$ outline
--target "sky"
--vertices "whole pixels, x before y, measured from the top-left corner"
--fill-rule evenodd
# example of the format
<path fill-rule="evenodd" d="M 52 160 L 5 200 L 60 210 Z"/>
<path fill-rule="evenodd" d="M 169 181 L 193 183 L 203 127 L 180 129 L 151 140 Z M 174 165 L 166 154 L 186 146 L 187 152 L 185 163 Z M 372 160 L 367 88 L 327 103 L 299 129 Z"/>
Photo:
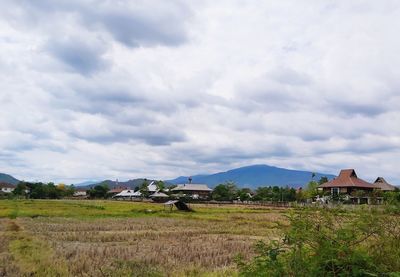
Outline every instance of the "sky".
<path fill-rule="evenodd" d="M 211 173 L 253 164 L 265 164 L 294 169 L 337 174 L 341 168 L 355 168 L 360 178 L 373 182 L 377 176 L 384 176 L 389 182 L 400 185 L 400 3 L 396 0 L 369 1 L 319 0 L 246 1 L 242 0 L 201 1 L 159 0 L 40 0 L 0 0 L 0 171 L 21 179 L 75 183 L 86 180 L 149 178 L 164 179 L 200 173 Z"/>

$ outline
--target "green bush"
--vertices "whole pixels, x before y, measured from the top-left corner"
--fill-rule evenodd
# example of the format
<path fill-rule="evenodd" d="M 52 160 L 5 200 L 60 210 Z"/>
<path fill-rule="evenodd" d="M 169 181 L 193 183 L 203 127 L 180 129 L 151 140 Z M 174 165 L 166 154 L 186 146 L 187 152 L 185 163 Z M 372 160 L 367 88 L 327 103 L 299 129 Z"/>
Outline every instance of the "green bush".
<path fill-rule="evenodd" d="M 241 276 L 396 276 L 400 271 L 400 216 L 371 210 L 359 210 L 351 213 L 338 209 L 330 210 L 326 209 L 320 210 L 308 209 L 295 212 L 289 218 L 292 225 L 286 230 L 282 240 L 269 243 L 259 242 L 256 246 L 257 257 L 248 262 L 238 258 L 237 262 Z"/>

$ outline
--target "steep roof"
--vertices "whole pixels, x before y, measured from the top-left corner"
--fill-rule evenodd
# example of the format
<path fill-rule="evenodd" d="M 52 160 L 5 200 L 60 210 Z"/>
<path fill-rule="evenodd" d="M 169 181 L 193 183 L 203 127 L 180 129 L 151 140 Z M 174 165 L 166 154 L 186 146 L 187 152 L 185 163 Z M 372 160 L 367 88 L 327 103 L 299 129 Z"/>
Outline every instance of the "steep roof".
<path fill-rule="evenodd" d="M 368 188 L 369 190 L 377 187 L 372 184 L 367 182 L 359 178 L 358 177 L 354 169 L 345 169 L 340 171 L 340 173 L 338 177 L 319 186 L 321 188 L 343 187 Z"/>
<path fill-rule="evenodd" d="M 108 193 L 119 193 L 127 189 L 126 187 L 114 187 L 114 188 L 108 191 Z"/>
<path fill-rule="evenodd" d="M 176 186 L 178 187 L 173 188 L 172 191 L 206 191 L 208 192 L 213 191 L 205 184 L 180 184 Z"/>
<path fill-rule="evenodd" d="M 114 197 L 140 197 L 142 195 L 140 191 L 136 191 L 136 192 L 132 189 L 126 189 L 128 190 L 123 190 L 123 191 L 113 196 Z"/>
<path fill-rule="evenodd" d="M 390 184 L 382 177 L 378 177 L 375 181 L 374 183 L 375 187 L 379 188 L 383 191 L 393 191 L 397 188 L 396 187 Z"/>
<path fill-rule="evenodd" d="M 162 198 L 166 198 L 170 197 L 166 194 L 162 192 L 156 192 L 151 195 L 149 196 L 152 198 L 157 198 L 155 197 Z"/>
<path fill-rule="evenodd" d="M 151 192 L 157 192 L 158 190 L 158 188 L 156 184 L 155 185 L 155 181 L 152 181 L 147 187 L 148 191 Z"/>
<path fill-rule="evenodd" d="M 12 184 L 4 182 L 0 182 L 0 189 L 3 188 L 16 188 L 16 186 Z"/>

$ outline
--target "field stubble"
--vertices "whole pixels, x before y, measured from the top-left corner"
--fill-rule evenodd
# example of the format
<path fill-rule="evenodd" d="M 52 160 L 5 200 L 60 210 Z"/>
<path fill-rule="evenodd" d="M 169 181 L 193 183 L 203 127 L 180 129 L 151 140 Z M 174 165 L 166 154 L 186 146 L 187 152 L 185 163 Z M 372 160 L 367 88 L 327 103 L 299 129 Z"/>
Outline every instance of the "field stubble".
<path fill-rule="evenodd" d="M 254 243 L 259 240 L 267 240 L 278 237 L 286 223 L 283 210 L 240 207 L 193 206 L 197 213 L 170 213 L 162 211 L 160 206 L 150 206 L 157 211 L 149 216 L 145 213 L 131 217 L 123 216 L 116 217 L 110 216 L 103 217 L 99 212 L 107 213 L 109 209 L 108 204 L 105 200 L 100 209 L 94 209 L 97 217 L 59 217 L 60 211 L 55 211 L 55 218 L 46 210 L 46 217 L 38 216 L 10 218 L 1 218 L 0 259 L 7 262 L 0 270 L 0 275 L 16 276 L 42 273 L 49 276 L 198 276 L 230 276 L 235 274 L 234 257 L 238 254 L 248 258 L 254 255 L 253 248 Z M 139 208 L 140 203 L 125 203 L 131 206 L 133 211 L 150 210 L 146 206 Z M 40 265 L 35 265 L 35 259 L 30 256 L 42 255 Z M 80 205 L 86 215 L 89 202 Z M 20 213 L 29 214 L 26 210 L 18 206 Z"/>

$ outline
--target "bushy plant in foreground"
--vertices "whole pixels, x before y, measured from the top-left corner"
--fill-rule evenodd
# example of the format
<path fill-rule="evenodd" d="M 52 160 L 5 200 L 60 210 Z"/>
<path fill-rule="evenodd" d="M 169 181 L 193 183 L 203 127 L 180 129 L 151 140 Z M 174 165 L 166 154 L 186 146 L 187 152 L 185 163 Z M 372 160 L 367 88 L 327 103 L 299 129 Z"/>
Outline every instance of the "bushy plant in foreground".
<path fill-rule="evenodd" d="M 372 210 L 362 210 L 350 213 L 339 210 L 303 210 L 293 214 L 289 217 L 291 224 L 284 237 L 281 241 L 274 241 L 268 244 L 261 242 L 256 245 L 257 256 L 251 261 L 247 263 L 239 258 L 237 262 L 242 276 L 400 276 L 400 216 L 391 214 L 386 214 Z"/>

